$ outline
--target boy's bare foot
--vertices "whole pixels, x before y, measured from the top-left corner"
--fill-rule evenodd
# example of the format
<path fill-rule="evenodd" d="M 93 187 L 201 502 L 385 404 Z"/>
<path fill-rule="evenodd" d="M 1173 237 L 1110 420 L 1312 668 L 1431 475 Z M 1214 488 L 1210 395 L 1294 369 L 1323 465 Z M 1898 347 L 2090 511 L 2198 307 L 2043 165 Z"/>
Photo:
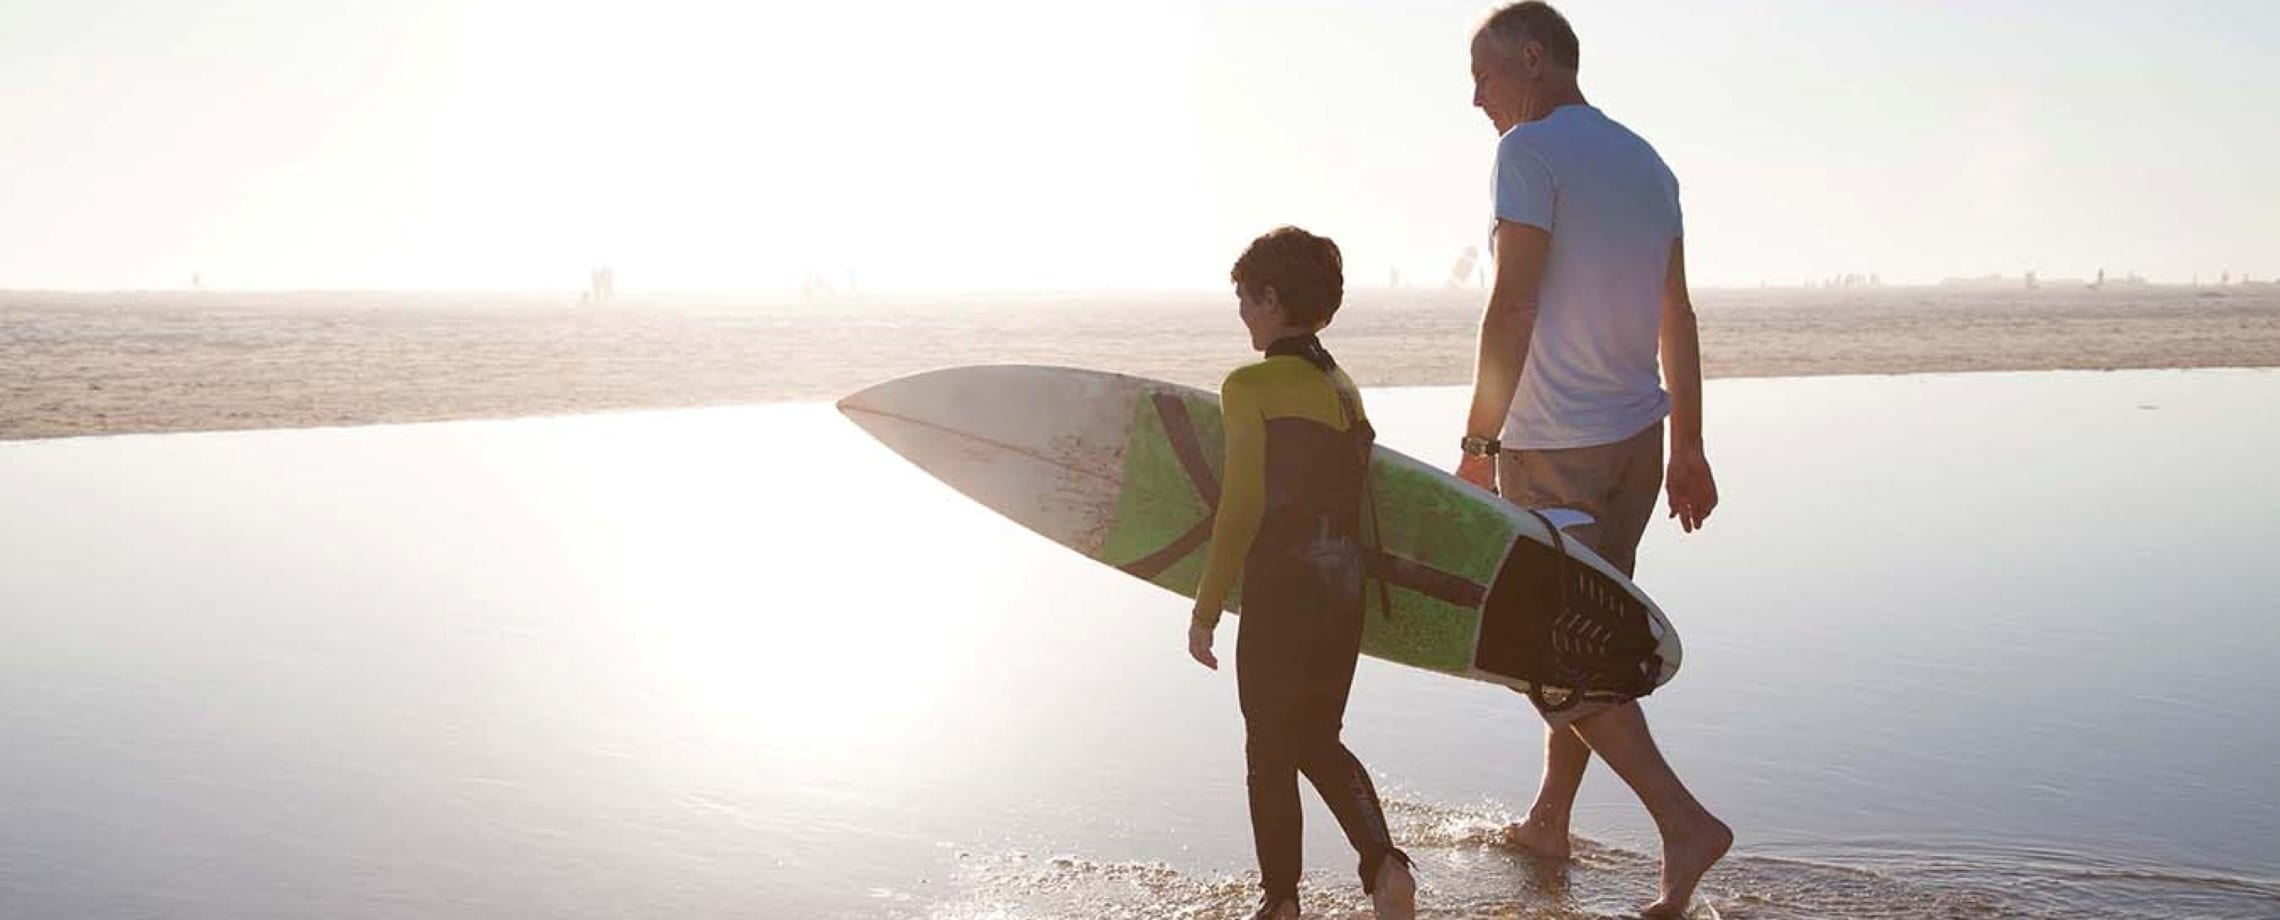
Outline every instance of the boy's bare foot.
<path fill-rule="evenodd" d="M 1291 899 L 1275 900 L 1270 897 L 1263 897 L 1260 904 L 1249 920 L 1302 920 L 1297 901 Z"/>
<path fill-rule="evenodd" d="M 1545 821 L 1532 818 L 1506 826 L 1503 833 L 1503 840 L 1508 844 L 1540 858 L 1563 863 L 1570 859 L 1571 851 L 1569 836 L 1565 827 L 1556 827 Z"/>
<path fill-rule="evenodd" d="M 1642 916 L 1651 920 L 1683 917 L 1691 901 L 1696 886 L 1707 870 L 1727 852 L 1733 841 L 1732 831 L 1726 824 L 1705 813 L 1699 822 L 1677 833 L 1667 833 L 1664 838 L 1663 866 L 1661 876 L 1662 898 L 1641 910 Z"/>
<path fill-rule="evenodd" d="M 1374 885 L 1373 900 L 1376 916 L 1380 920 L 1414 920 L 1416 885 L 1414 875 L 1402 859 L 1389 857 L 1383 861 Z"/>

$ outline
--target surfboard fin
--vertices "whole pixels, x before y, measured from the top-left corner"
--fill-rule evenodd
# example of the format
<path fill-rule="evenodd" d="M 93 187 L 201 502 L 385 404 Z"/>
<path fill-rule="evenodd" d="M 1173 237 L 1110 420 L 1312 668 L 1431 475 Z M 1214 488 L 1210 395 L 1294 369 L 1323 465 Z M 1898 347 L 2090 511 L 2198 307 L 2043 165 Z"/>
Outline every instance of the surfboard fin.
<path fill-rule="evenodd" d="M 1594 523 L 1596 518 L 1579 510 L 1564 508 L 1550 508 L 1548 509 L 1538 509 L 1538 513 L 1558 529 L 1564 531 Z"/>

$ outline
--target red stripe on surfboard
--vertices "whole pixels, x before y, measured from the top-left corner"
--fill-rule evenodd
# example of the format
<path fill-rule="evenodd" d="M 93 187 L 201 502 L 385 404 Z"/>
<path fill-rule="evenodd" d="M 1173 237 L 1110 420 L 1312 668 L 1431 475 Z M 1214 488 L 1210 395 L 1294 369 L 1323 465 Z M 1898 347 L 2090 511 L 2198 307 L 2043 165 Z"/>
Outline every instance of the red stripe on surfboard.
<path fill-rule="evenodd" d="M 1476 608 L 1484 600 L 1487 587 L 1423 563 L 1380 551 L 1375 555 L 1371 573 L 1393 585 L 1463 608 Z M 1159 393 L 1152 396 L 1169 443 L 1200 495 L 1215 513 L 1219 501 L 1219 490 L 1184 402 L 1172 395 Z M 1150 581 L 1207 543 L 1214 518 L 1209 514 L 1168 545 L 1145 557 L 1119 566 L 1122 571 Z"/>
<path fill-rule="evenodd" d="M 1158 393 L 1152 397 L 1171 447 L 1199 493 L 1210 507 L 1217 508 L 1220 498 L 1219 485 L 1203 453 L 1200 441 L 1184 401 L 1172 394 Z"/>

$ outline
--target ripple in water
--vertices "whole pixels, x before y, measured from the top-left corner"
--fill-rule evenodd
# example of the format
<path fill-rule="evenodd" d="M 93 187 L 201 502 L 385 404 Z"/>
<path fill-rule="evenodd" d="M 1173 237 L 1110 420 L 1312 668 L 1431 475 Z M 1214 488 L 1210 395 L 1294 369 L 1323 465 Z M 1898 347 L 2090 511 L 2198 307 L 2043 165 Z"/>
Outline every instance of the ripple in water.
<path fill-rule="evenodd" d="M 1749 854 L 1744 845 L 1705 878 L 1690 916 L 1701 920 L 2054 920 L 2058 918 L 2268 918 L 2280 915 L 2280 884 L 2216 875 L 2193 875 L 2100 862 L 2060 851 L 1987 848 L 1935 854 L 1876 847 L 1847 853 L 1843 864 Z M 1501 829 L 1511 818 L 1501 812 L 1388 801 L 1389 815 L 1421 878 L 1419 916 L 1444 920 L 1579 920 L 1626 917 L 1656 894 L 1658 857 L 1579 839 L 1571 865 L 1551 868 L 1501 842 Z M 945 901 L 920 905 L 901 895 L 895 916 L 931 920 L 1021 920 L 1027 918 L 1242 920 L 1257 903 L 1256 873 L 1194 876 L 1157 863 L 1095 861 L 1074 855 L 1036 857 L 1018 852 L 961 855 L 951 881 L 955 893 Z M 1307 918 L 1361 920 L 1374 915 L 1354 878 L 1313 871 L 1303 892 Z"/>

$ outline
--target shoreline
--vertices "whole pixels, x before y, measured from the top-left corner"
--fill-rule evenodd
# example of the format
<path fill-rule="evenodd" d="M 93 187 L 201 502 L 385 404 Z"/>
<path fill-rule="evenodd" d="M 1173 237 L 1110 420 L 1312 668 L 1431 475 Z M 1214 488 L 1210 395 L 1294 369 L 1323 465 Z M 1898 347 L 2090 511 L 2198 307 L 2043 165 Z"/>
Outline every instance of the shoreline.
<path fill-rule="evenodd" d="M 614 310 L 503 309 L 405 296 L 407 302 L 323 301 L 289 307 L 0 299 L 0 441 L 124 434 L 364 425 L 832 400 L 870 384 L 927 369 L 965 364 L 1028 363 L 1093 367 L 1211 388 L 1228 369 L 1256 358 L 1233 329 L 1233 309 L 1224 297 L 1136 301 L 1109 296 L 975 310 L 951 307 L 715 310 L 696 305 Z M 1958 373 L 2280 367 L 2280 291 L 2264 296 L 2127 298 L 2066 293 L 2034 296 L 1908 291 L 1899 295 L 1705 293 L 1697 299 L 1707 379 Z M 1325 338 L 1360 384 L 1371 387 L 1468 384 L 1480 303 L 1478 291 L 1356 291 Z"/>
<path fill-rule="evenodd" d="M 138 428 L 113 425 L 96 430 L 21 433 L 0 425 L 0 444 L 127 436 L 301 430 L 570 417 L 623 412 L 644 412 L 768 406 L 829 406 L 837 397 L 818 396 L 680 403 L 601 405 L 427 415 L 390 414 L 273 420 L 250 412 L 241 419 L 183 419 L 181 425 Z M 1888 371 L 1825 371 L 1789 374 L 1706 375 L 1705 381 L 1783 380 L 1850 377 L 1855 378 L 1965 376 L 2065 373 L 2096 374 L 2152 371 L 2280 371 L 2280 363 L 2251 365 L 2155 365 L 2104 367 L 2046 367 L 1935 369 Z M 1426 389 L 1468 386 L 1467 380 L 1364 382 L 1364 389 Z"/>

